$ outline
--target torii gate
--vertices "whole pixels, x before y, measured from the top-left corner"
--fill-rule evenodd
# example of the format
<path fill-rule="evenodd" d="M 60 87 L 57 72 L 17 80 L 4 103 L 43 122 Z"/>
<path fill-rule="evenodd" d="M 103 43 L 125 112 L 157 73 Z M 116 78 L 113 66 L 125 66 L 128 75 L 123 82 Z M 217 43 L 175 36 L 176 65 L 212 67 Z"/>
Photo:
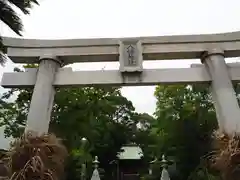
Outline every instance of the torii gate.
<path fill-rule="evenodd" d="M 47 133 L 50 120 L 50 116 L 54 99 L 55 87 L 74 86 L 111 85 L 128 86 L 166 84 L 171 84 L 180 83 L 184 84 L 207 83 L 211 82 L 211 89 L 217 114 L 220 129 L 231 135 L 235 132 L 240 133 L 240 111 L 231 80 L 240 82 L 240 68 L 239 64 L 226 64 L 223 57 L 235 57 L 240 56 L 240 31 L 231 33 L 204 35 L 192 35 L 170 36 L 130 38 L 110 39 L 105 38 L 99 39 L 47 40 L 25 39 L 21 39 L 4 37 L 3 42 L 7 49 L 8 56 L 16 63 L 39 63 L 39 68 L 30 70 L 23 72 L 3 73 L 2 86 L 8 88 L 34 87 L 34 90 L 28 115 L 26 130 L 31 130 L 40 133 Z M 143 69 L 143 60 L 196 59 L 197 59 L 199 57 L 204 65 L 194 65 L 190 68 L 172 69 Z M 120 70 L 80 71 L 73 72 L 70 68 L 60 68 L 64 65 L 76 62 L 106 62 L 109 61 L 120 61 Z"/>

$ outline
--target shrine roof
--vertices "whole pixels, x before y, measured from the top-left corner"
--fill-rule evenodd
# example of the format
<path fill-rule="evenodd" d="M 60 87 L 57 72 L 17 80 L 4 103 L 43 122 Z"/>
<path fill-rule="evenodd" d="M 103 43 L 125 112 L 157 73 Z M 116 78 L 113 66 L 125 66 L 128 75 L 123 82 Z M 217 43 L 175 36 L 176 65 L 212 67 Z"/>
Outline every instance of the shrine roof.
<path fill-rule="evenodd" d="M 119 153 L 118 158 L 121 160 L 140 160 L 143 156 L 143 152 L 141 148 L 139 146 L 127 145 L 128 146 L 124 146 L 120 149 L 122 149 L 122 152 Z"/>

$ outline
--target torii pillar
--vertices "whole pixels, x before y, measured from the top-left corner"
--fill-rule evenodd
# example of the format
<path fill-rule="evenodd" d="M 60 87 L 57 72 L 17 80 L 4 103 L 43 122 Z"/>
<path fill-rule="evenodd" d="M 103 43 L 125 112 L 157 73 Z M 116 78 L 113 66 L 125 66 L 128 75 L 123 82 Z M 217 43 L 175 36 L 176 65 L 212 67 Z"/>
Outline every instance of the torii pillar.
<path fill-rule="evenodd" d="M 32 131 L 30 132 L 38 133 L 35 135 L 41 135 L 48 132 L 50 120 L 53 104 L 55 93 L 55 88 L 53 87 L 53 83 L 55 79 L 55 75 L 57 71 L 60 66 L 61 62 L 57 57 L 51 56 L 46 56 L 44 57 L 40 57 L 40 61 L 39 66 L 37 73 L 37 76 L 31 101 L 26 125 L 25 132 Z"/>
<path fill-rule="evenodd" d="M 224 132 L 231 136 L 236 133 L 240 135 L 240 111 L 237 99 L 236 94 L 233 87 L 232 82 L 227 69 L 227 66 L 224 59 L 224 51 L 220 49 L 211 49 L 203 54 L 202 58 L 202 62 L 205 66 L 207 71 L 212 79 L 211 87 L 212 95 L 219 125 L 220 131 Z"/>

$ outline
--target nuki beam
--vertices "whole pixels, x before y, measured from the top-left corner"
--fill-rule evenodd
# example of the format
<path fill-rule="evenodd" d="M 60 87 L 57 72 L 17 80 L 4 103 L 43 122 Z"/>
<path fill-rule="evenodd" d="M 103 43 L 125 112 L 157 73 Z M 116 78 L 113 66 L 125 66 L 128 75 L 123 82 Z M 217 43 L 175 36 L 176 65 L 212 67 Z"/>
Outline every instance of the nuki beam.
<path fill-rule="evenodd" d="M 56 40 L 19 39 L 15 38 L 3 37 L 3 43 L 7 48 L 7 53 L 14 63 L 36 63 L 42 55 L 47 56 L 56 56 L 65 64 L 80 62 L 84 62 L 119 61 L 122 42 L 136 42 L 136 46 L 141 50 L 143 60 L 157 60 L 180 59 L 193 59 L 200 58 L 202 53 L 203 52 L 213 48 L 221 48 L 224 52 L 225 57 L 235 57 L 240 56 L 240 31 L 238 32 L 226 33 L 218 34 L 196 35 L 167 36 L 151 37 L 144 37 L 122 38 L 115 39 L 111 38 L 89 39 L 78 39 Z"/>
<path fill-rule="evenodd" d="M 204 66 L 199 64 L 200 65 L 190 68 L 183 68 L 161 69 L 143 69 L 142 73 L 138 75 L 129 73 L 127 76 L 122 75 L 118 70 L 111 70 L 103 71 L 105 70 L 95 71 L 74 71 L 70 68 L 59 68 L 55 76 L 55 79 L 52 85 L 56 87 L 83 86 L 105 85 L 118 86 L 142 86 L 146 85 L 167 84 L 185 84 L 206 83 L 210 83 L 211 79 Z M 4 73 L 3 76 L 1 85 L 6 88 L 34 87 L 37 76 L 37 69 L 27 69 L 26 72 L 18 72 Z M 232 63 L 228 65 L 228 71 L 232 80 L 236 82 L 240 82 L 240 63 Z"/>

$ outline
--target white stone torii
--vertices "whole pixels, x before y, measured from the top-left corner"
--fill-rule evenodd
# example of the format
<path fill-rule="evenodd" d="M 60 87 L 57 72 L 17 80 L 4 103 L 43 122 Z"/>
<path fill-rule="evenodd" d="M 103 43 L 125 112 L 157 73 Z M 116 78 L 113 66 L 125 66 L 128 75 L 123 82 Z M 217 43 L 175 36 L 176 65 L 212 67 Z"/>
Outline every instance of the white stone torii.
<path fill-rule="evenodd" d="M 2 86 L 8 88 L 34 87 L 34 90 L 27 119 L 26 131 L 31 130 L 40 133 L 47 133 L 50 120 L 50 116 L 54 99 L 55 87 L 72 86 L 113 85 L 123 86 L 167 84 L 174 84 L 179 83 L 183 84 L 210 83 L 220 129 L 230 135 L 236 132 L 240 134 L 240 110 L 231 81 L 240 82 L 240 64 L 226 64 L 223 57 L 236 57 L 240 56 L 240 31 L 230 33 L 203 35 L 192 35 L 170 36 L 130 38 L 110 39 L 111 38 L 93 39 L 51 40 L 21 39 L 4 37 L 3 42 L 7 49 L 8 56 L 16 63 L 39 63 L 39 68 L 28 70 L 24 72 L 3 73 Z M 168 69 L 143 69 L 142 62 L 146 60 L 196 59 L 200 58 L 204 65 L 194 65 L 190 68 Z M 120 61 L 120 66 L 119 70 L 81 71 L 75 72 L 68 68 L 61 68 L 62 65 L 77 62 L 106 62 L 109 61 Z"/>

